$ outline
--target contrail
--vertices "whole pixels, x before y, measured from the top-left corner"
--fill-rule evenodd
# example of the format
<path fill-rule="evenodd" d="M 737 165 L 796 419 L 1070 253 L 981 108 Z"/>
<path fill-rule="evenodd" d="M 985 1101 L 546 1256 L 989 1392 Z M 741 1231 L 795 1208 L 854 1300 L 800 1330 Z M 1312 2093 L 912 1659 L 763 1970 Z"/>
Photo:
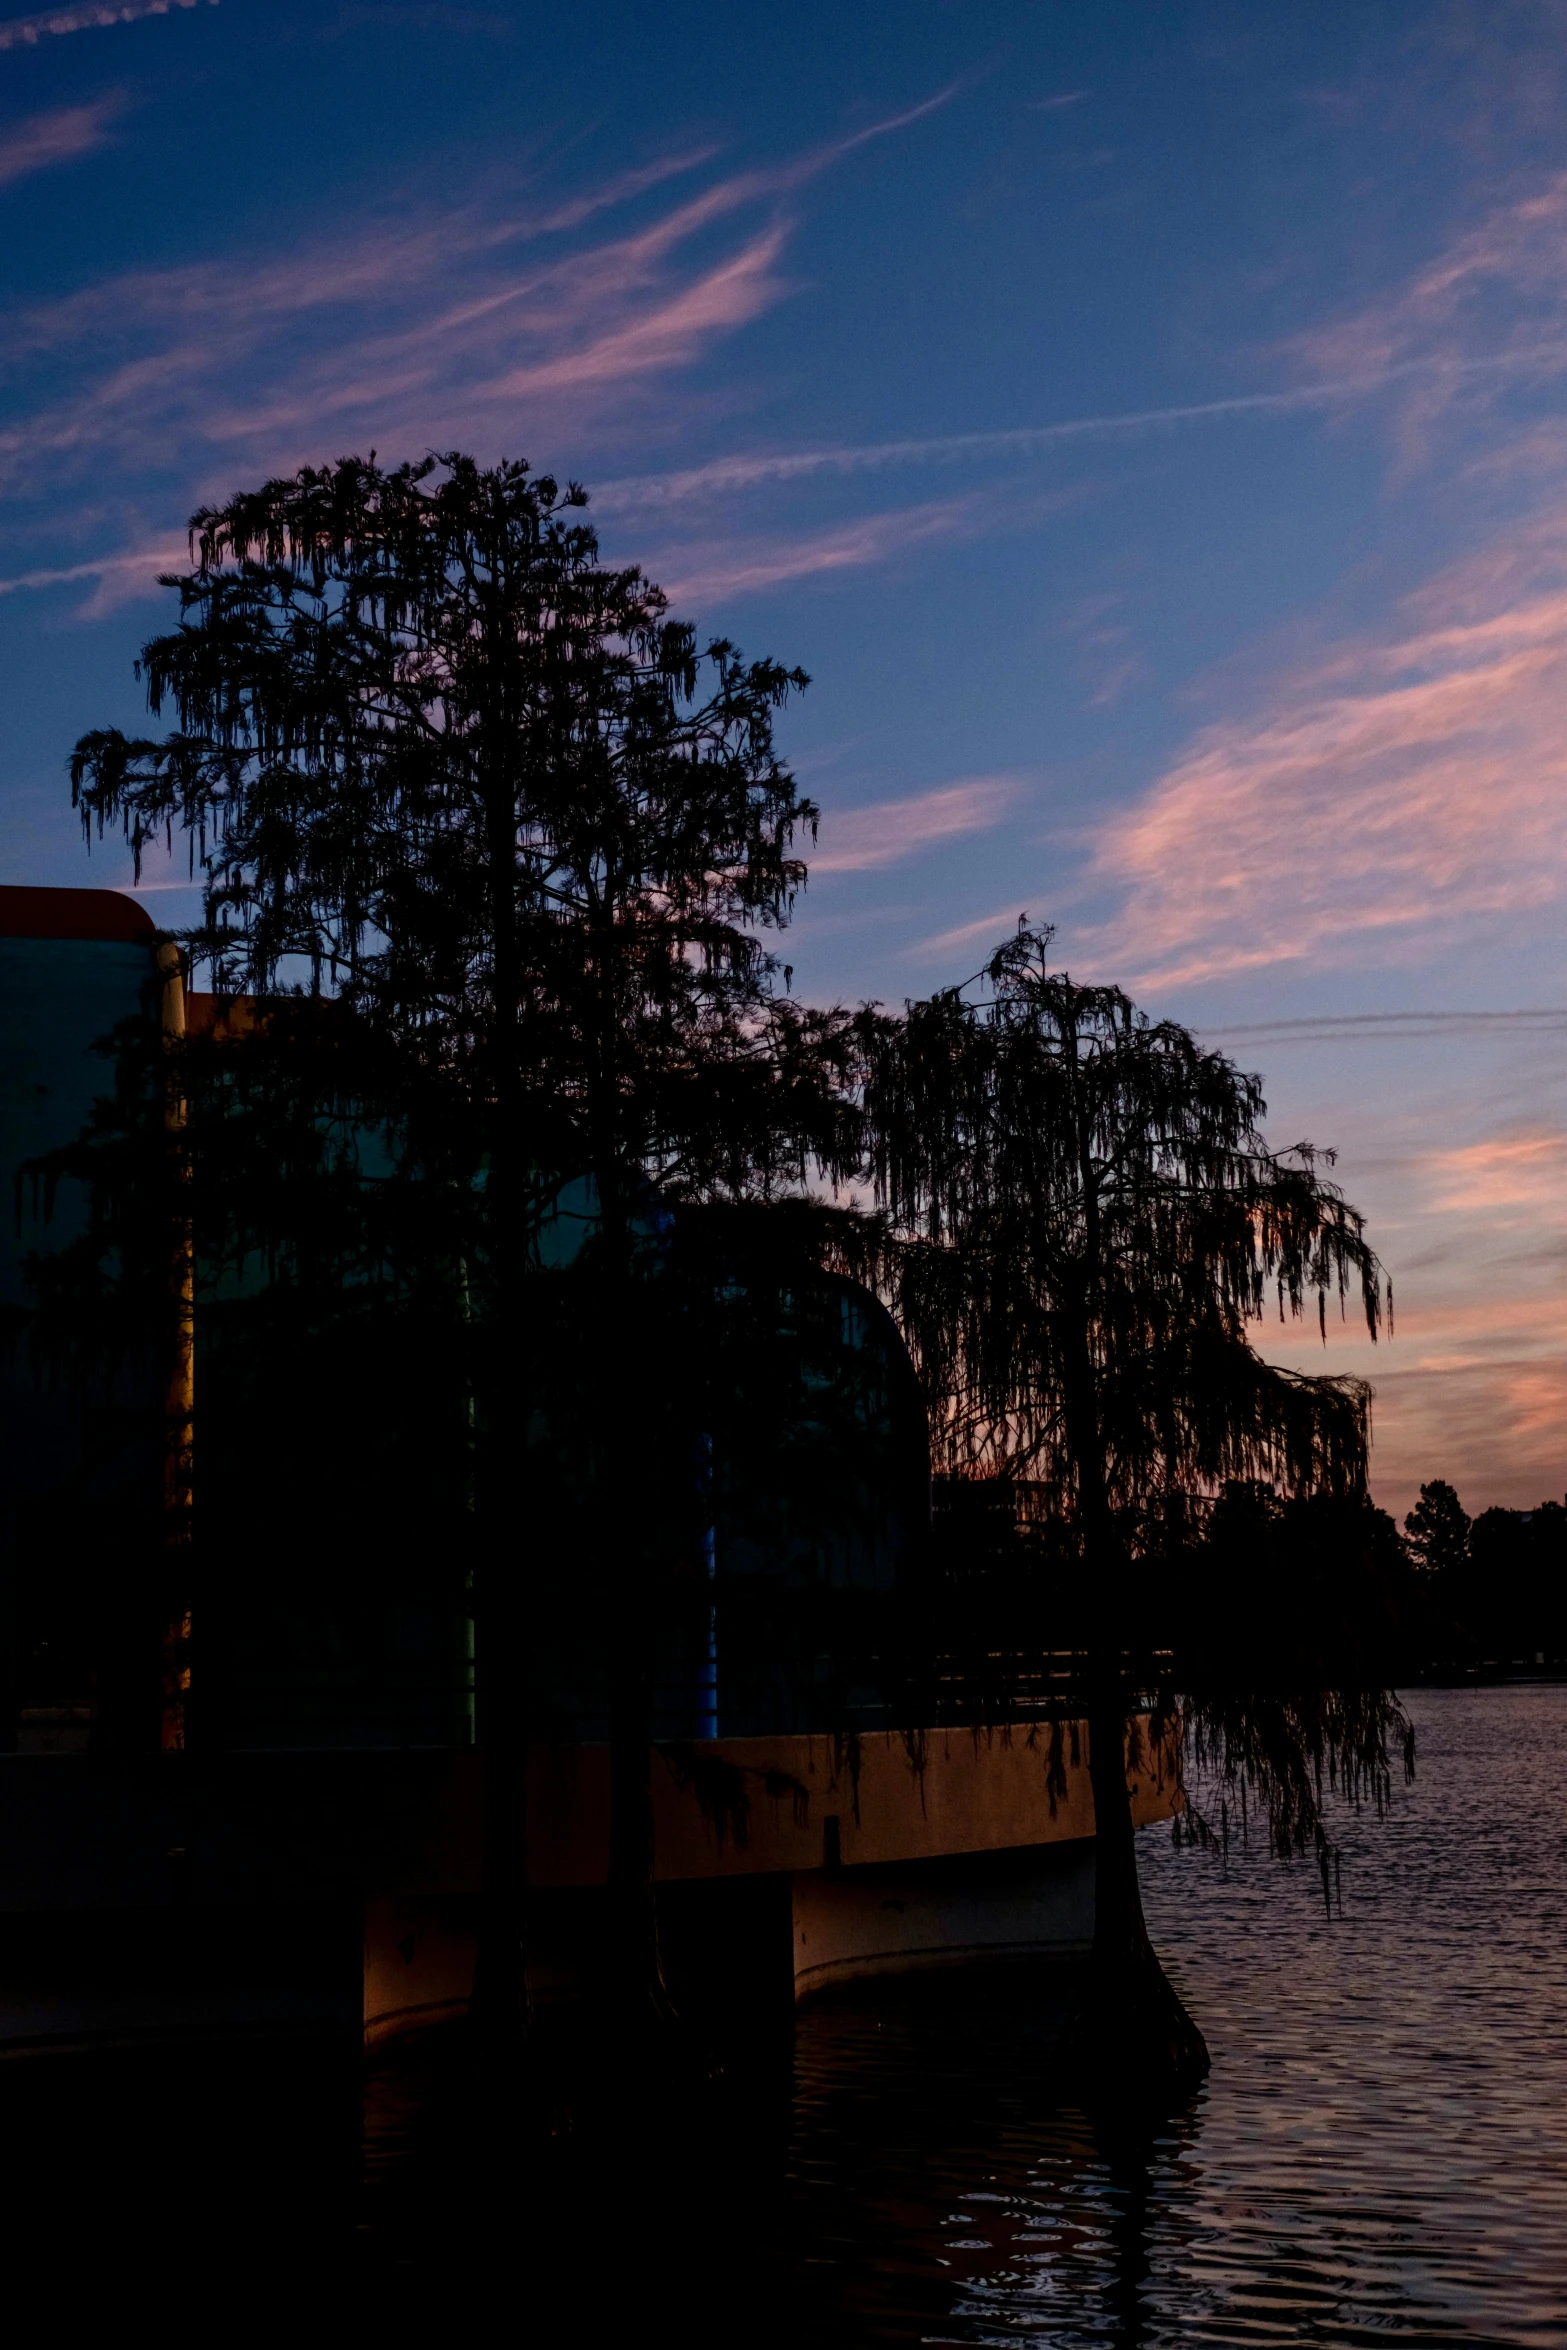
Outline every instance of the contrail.
<path fill-rule="evenodd" d="M 723 458 L 681 473 L 632 477 L 600 483 L 594 494 L 598 500 L 645 505 L 671 503 L 683 496 L 827 474 L 848 474 L 917 464 L 1032 453 L 1060 441 L 1105 436 L 1241 414 L 1318 404 L 1346 389 L 1335 387 L 1238 396 L 1213 402 L 1128 413 L 1116 413 L 1006 430 Z"/>
<path fill-rule="evenodd" d="M 1011 429 L 784 452 L 740 454 L 677 473 L 627 477 L 598 484 L 593 493 L 596 502 L 643 508 L 669 505 L 687 497 L 827 475 L 846 475 L 907 466 L 1032 455 L 1055 444 L 1123 436 L 1250 415 L 1284 414 L 1324 407 L 1373 393 L 1409 376 L 1488 374 L 1567 359 L 1567 345 L 1555 342 L 1471 360 L 1438 359 L 1406 362 L 1370 373 L 1276 391 L 1234 395 L 1209 401 L 1128 412 L 1110 412 Z"/>
<path fill-rule="evenodd" d="M 1539 1007 L 1489 1011 L 1461 1010 L 1347 1014 L 1206 1026 L 1198 1030 L 1204 1037 L 1281 1045 L 1296 1043 L 1430 1039 L 1515 1033 L 1558 1033 L 1567 1027 L 1567 1007 Z"/>
<path fill-rule="evenodd" d="M 0 50 L 35 45 L 45 37 L 104 27 L 167 14 L 174 8 L 195 8 L 200 0 L 119 0 L 85 0 L 85 4 L 58 8 L 25 17 L 0 21 Z M 207 0 L 207 4 L 216 6 L 219 0 Z"/>
<path fill-rule="evenodd" d="M 176 571 L 189 562 L 189 548 L 182 545 L 163 549 L 145 549 L 89 561 L 61 568 L 42 568 L 0 579 L 0 596 L 93 579 L 124 571 L 154 575 L 162 571 Z M 193 4 L 193 0 L 181 0 L 181 4 Z"/>

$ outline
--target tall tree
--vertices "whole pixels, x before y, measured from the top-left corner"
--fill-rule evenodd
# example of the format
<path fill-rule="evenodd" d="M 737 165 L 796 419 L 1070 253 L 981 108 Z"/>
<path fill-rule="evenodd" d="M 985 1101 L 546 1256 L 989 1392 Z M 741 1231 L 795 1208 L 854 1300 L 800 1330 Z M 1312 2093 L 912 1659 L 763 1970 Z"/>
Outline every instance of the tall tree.
<path fill-rule="evenodd" d="M 1421 1570 L 1458 1580 L 1470 1557 L 1471 1520 L 1463 1509 L 1455 1489 L 1447 1480 L 1437 1479 L 1421 1485 L 1417 1505 L 1405 1518 L 1405 1538 Z"/>
<path fill-rule="evenodd" d="M 1080 1644 L 1096 1822 L 1096 1905 L 1092 1988 L 1081 2026 L 1098 2057 L 1140 2079 L 1192 2080 L 1207 2066 L 1205 2047 L 1160 1970 L 1142 1916 L 1127 1777 L 1128 1725 L 1168 1678 L 1148 1577 L 1188 1547 L 1195 1522 L 1227 1483 L 1261 1480 L 1290 1494 L 1356 1495 L 1364 1481 L 1369 1393 L 1355 1380 L 1307 1377 L 1265 1361 L 1249 1334 L 1270 1301 L 1288 1316 L 1355 1294 L 1373 1336 L 1384 1318 L 1384 1283 L 1360 1222 L 1308 1147 L 1277 1154 L 1263 1140 L 1261 1086 L 1173 1023 L 1150 1023 L 1117 988 L 1081 985 L 1048 965 L 1048 934 L 1024 928 L 990 962 L 978 990 L 954 989 L 865 1029 L 873 1175 L 892 1235 L 881 1277 L 926 1382 L 937 1459 L 950 1475 L 1007 1479 L 1061 1529 L 1081 1581 Z M 1350 1747 L 1373 1769 L 1389 1717 L 1382 1701 L 1304 1722 L 1274 1708 L 1264 1790 L 1310 1811 L 1312 1737 L 1331 1755 Z M 1246 1770 L 1261 1758 L 1234 1723 L 1217 1735 L 1229 1766 Z"/>
<path fill-rule="evenodd" d="M 481 1736 L 490 1756 L 480 2006 L 513 2016 L 520 1979 L 526 1723 L 517 1668 L 529 1572 L 523 1434 L 543 1377 L 549 1317 L 537 1313 L 537 1233 L 569 1178 L 591 1181 L 603 1323 L 593 1544 L 611 1601 L 611 1677 L 617 1688 L 612 1843 L 614 1881 L 641 1982 L 658 1986 L 650 1879 L 646 1698 L 623 1441 L 649 1359 L 636 1227 L 642 1190 L 763 1186 L 834 1119 L 818 1050 L 834 1031 L 783 1002 L 761 932 L 783 921 L 804 875 L 792 841 L 816 814 L 774 752 L 772 717 L 804 675 L 697 639 L 635 567 L 604 566 L 577 487 L 456 454 L 390 470 L 357 458 L 276 481 L 194 517 L 178 627 L 145 647 L 140 666 L 154 713 L 172 708 L 176 728 L 156 741 L 100 730 L 77 744 L 71 784 L 88 835 L 119 827 L 136 856 L 182 832 L 205 885 L 203 916 L 185 943 L 222 992 L 329 995 L 369 1045 L 365 1110 L 395 1134 L 404 1167 L 479 1199 L 480 1234 L 454 1275 L 492 1336 L 480 1355 L 477 1474 Z M 616 1349 L 616 1314 L 634 1342 Z"/>

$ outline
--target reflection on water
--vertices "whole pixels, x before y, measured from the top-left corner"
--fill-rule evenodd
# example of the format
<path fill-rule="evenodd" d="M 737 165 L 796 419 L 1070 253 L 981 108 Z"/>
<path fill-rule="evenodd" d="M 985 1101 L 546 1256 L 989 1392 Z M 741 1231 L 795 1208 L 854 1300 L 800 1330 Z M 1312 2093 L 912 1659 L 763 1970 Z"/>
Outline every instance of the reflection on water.
<path fill-rule="evenodd" d="M 433 2092 L 407 2070 L 436 2060 L 401 2053 L 372 2097 L 372 2184 L 366 2245 L 377 2271 L 421 2271 L 440 2245 L 479 2238 L 533 2284 L 546 2334 L 619 2337 L 627 2321 L 724 2342 L 987 2345 L 1360 2344 L 1567 2344 L 1567 1688 L 1416 1693 L 1421 1775 L 1386 1822 L 1343 1817 L 1344 1915 L 1326 1919 L 1314 1865 L 1283 1869 L 1261 1852 L 1232 1852 L 1227 1869 L 1149 1835 L 1141 1852 L 1154 1935 L 1215 2051 L 1212 2078 L 1188 2113 L 1158 2129 L 1115 2131 L 1060 2103 L 1055 2073 L 1060 1984 L 1044 1969 L 923 1978 L 808 2007 L 773 2077 L 764 2054 L 684 2140 L 637 2143 L 608 2128 L 568 2142 L 506 2190 L 481 2223 L 450 2159 L 418 2154 Z"/>
<path fill-rule="evenodd" d="M 371 2072 L 365 2186 L 356 2210 L 335 2151 L 351 2144 L 343 2082 L 304 2061 L 291 2081 L 263 2054 L 190 2085 L 160 2056 L 134 2099 L 135 2130 L 104 2136 L 102 2086 L 72 2107 L 55 2068 L 26 2068 L 5 2107 L 11 2198 L 0 2219 L 15 2254 L 21 2168 L 91 2237 L 85 2179 L 105 2210 L 139 2184 L 180 2217 L 185 2258 L 208 2228 L 269 2212 L 260 2256 L 228 2274 L 276 2283 L 318 2270 L 330 2234 L 355 2317 L 411 2323 L 418 2305 L 505 2295 L 513 2332 L 548 2345 L 671 2339 L 723 2346 L 1004 2346 L 1449 2343 L 1567 2345 L 1567 1687 L 1417 1693 L 1421 1776 L 1386 1822 L 1343 1820 L 1345 1915 L 1327 1920 L 1314 1867 L 1283 1870 L 1259 1852 L 1233 1854 L 1227 1871 L 1149 1834 L 1141 1853 L 1154 1932 L 1214 2051 L 1214 2073 L 1190 2111 L 1158 2129 L 1116 2131 L 1061 2103 L 1056 2075 L 1061 1983 L 1043 1968 L 919 1978 L 808 2007 L 793 2036 L 748 2050 L 685 2129 L 632 2129 L 612 2105 L 538 2157 L 521 2143 L 474 2143 L 446 2036 L 388 2049 Z M 182 2149 L 208 2200 L 169 2196 L 166 2167 Z"/>
<path fill-rule="evenodd" d="M 1567 2342 L 1567 1688 L 1417 1693 L 1421 1775 L 1387 1820 L 1342 1818 L 1345 1915 L 1326 1919 L 1314 1867 L 1285 1870 L 1257 1851 L 1232 1854 L 1228 1869 L 1150 1838 L 1141 1855 L 1154 1934 L 1215 2052 L 1214 2074 L 1189 2114 L 1141 2142 L 1096 2135 L 1081 2115 L 1051 2108 L 1049 2029 L 1020 1981 L 936 2010 L 801 2019 L 792 2175 L 812 2255 L 832 2272 L 827 2298 L 852 2314 L 860 2339 L 976 2344 Z"/>
<path fill-rule="evenodd" d="M 791 2175 L 805 2240 L 859 2339 L 956 2343 L 1567 2342 L 1567 1689 L 1537 1686 L 1416 1695 L 1421 1774 L 1388 1821 L 1343 1819 L 1345 1915 L 1326 1919 L 1314 1868 L 1281 1869 L 1261 1852 L 1232 1854 L 1228 1870 L 1150 1839 L 1141 1855 L 1153 1931 L 1215 2051 L 1214 2074 L 1188 2115 L 1144 2140 L 1109 2138 L 1052 2103 L 1047 2013 L 1021 1981 L 966 1992 L 950 1981 L 930 2006 L 802 2018 Z"/>
<path fill-rule="evenodd" d="M 1146 1871 L 1151 1919 L 1216 2054 L 1187 2142 L 1152 2184 L 1148 2319 L 1151 2339 L 1220 2340 L 1567 2342 L 1567 1688 L 1415 1693 L 1421 1772 L 1387 1821 L 1343 1821 L 1345 1917 L 1326 1920 L 1309 1869 L 1283 1873 L 1261 1855 L 1242 1856 L 1223 1881 L 1161 1845 Z"/>

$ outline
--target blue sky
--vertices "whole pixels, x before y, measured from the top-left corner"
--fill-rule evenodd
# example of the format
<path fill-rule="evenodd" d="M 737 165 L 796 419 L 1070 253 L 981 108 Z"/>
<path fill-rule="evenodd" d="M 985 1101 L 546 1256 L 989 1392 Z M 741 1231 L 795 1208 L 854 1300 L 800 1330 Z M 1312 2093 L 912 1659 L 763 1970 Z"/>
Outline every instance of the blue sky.
<path fill-rule="evenodd" d="M 1421 1476 L 1452 1475 L 1469 1503 L 1530 1503 L 1567 1486 L 1567 417 L 1567 12 L 1557 0 L 1448 5 L 1118 4 L 545 10 L 390 0 L 125 1 L 0 19 L 0 695 L 5 879 L 125 883 L 123 854 L 82 855 L 63 786 L 64 754 L 85 726 L 141 714 L 131 667 L 192 508 L 279 469 L 374 445 L 387 458 L 458 444 L 586 480 L 608 549 L 640 558 L 698 621 L 813 673 L 784 741 L 824 813 L 818 861 L 789 949 L 803 992 L 898 999 L 963 976 L 1022 911 L 1056 923 L 1064 958 L 1213 1033 L 1267 1076 L 1275 1139 L 1330 1142 L 1396 1278 L 1399 1334 L 1375 1357 L 1346 1330 L 1327 1359 L 1377 1377 L 1376 1492 L 1401 1509 Z M 189 904 L 162 874 L 150 903 L 175 920 Z"/>

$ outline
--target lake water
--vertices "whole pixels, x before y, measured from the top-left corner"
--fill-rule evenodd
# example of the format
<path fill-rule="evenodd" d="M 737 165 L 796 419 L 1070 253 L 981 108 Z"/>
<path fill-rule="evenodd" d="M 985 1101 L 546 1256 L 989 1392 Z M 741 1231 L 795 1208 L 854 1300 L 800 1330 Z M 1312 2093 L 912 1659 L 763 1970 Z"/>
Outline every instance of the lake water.
<path fill-rule="evenodd" d="M 1139 1849 L 1154 1939 L 1213 2049 L 1213 2075 L 1189 2111 L 1157 2129 L 1108 2131 L 1061 2101 L 1056 2073 L 1059 1979 L 1032 1968 L 932 1977 L 840 1995 L 801 2012 L 792 2043 L 739 2074 L 684 2137 L 604 2126 L 477 2179 L 429 2117 L 441 2100 L 436 2050 L 394 2052 L 371 2085 L 369 2193 L 359 2240 L 368 2277 L 404 2291 L 479 2268 L 509 2281 L 541 2340 L 670 2338 L 718 2345 L 911 2343 L 1151 2350 L 1161 2344 L 1567 2344 L 1567 1687 L 1416 1692 L 1419 1774 L 1385 1819 L 1340 1815 L 1343 1914 L 1326 1917 L 1316 1869 L 1233 1848 L 1226 1866 L 1148 1833 Z"/>
<path fill-rule="evenodd" d="M 1213 2074 L 1188 2114 L 1162 2130 L 1108 2139 L 1052 2098 L 1049 2012 L 1019 1984 L 994 1983 L 976 2000 L 950 1979 L 937 1997 L 805 2014 L 799 2027 L 790 2186 L 817 2305 L 835 2314 L 844 2341 L 1040 2346 L 1289 2343 L 1567 2344 L 1567 1687 L 1416 1692 L 1419 1774 L 1385 1820 L 1339 1816 L 1344 1914 L 1326 1917 L 1316 1869 L 1233 1850 L 1227 1868 L 1147 1835 L 1139 1852 L 1154 1938 L 1213 2050 Z"/>
<path fill-rule="evenodd" d="M 1213 2075 L 1187 2113 L 1156 2129 L 1110 2131 L 1062 2102 L 1057 2072 L 1060 1978 L 1031 1967 L 910 1979 L 809 2005 L 780 2037 L 733 2062 L 720 2090 L 679 2128 L 630 2124 L 613 2103 L 539 2154 L 522 2141 L 474 2145 L 453 2086 L 453 2037 L 438 2033 L 385 2050 L 369 2077 L 366 2177 L 352 2175 L 357 2085 L 301 2060 L 291 2086 L 268 2051 L 176 2090 L 160 2058 L 161 2103 L 123 2096 L 136 2130 L 105 2141 L 98 2089 L 69 2117 L 53 2071 L 23 2067 L 35 2108 L 7 2112 L 10 2201 L 0 2205 L 9 2259 L 30 2252 L 16 2197 L 26 2171 L 90 2252 L 108 2209 L 139 2183 L 165 2217 L 142 2241 L 191 2264 L 223 2213 L 239 2248 L 218 2265 L 228 2306 L 274 2289 L 325 2324 L 330 2290 L 345 2288 L 343 2325 L 412 2327 L 426 2308 L 504 2311 L 507 2336 L 551 2347 L 672 2340 L 699 2350 L 871 2350 L 882 2343 L 1138 2350 L 1205 2344 L 1567 2344 L 1567 1686 L 1416 1692 L 1420 1774 L 1386 1819 L 1342 1817 L 1343 1914 L 1326 1918 L 1316 1868 L 1233 1850 L 1227 1869 L 1150 1831 L 1139 1848 L 1154 1937 L 1213 2050 Z M 149 2114 L 207 2177 L 203 2217 L 153 2155 Z M 87 2197 L 85 2160 L 97 2146 L 99 2187 Z"/>

